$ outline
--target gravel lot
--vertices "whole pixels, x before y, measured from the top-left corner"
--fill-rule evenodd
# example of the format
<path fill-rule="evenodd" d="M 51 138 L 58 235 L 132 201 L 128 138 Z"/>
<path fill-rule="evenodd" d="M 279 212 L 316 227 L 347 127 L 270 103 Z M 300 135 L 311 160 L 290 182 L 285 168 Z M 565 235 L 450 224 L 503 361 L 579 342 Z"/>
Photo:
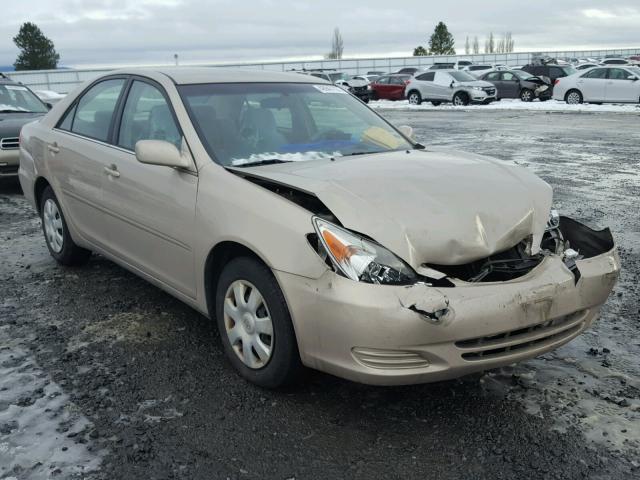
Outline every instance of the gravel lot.
<path fill-rule="evenodd" d="M 99 256 L 78 269 L 59 269 L 48 255 L 37 218 L 13 182 L 0 185 L 0 478 L 183 479 L 243 478 L 437 478 L 441 479 L 586 478 L 640 478 L 640 214 L 640 119 L 637 114 L 426 110 L 378 110 L 396 125 L 410 124 L 425 145 L 456 148 L 486 154 L 532 169 L 553 185 L 559 210 L 593 226 L 610 226 L 619 244 L 623 269 L 620 281 L 594 329 L 552 354 L 512 367 L 443 383 L 397 388 L 366 387 L 311 371 L 303 384 L 282 392 L 263 391 L 242 381 L 227 364 L 212 323 L 169 296 Z"/>

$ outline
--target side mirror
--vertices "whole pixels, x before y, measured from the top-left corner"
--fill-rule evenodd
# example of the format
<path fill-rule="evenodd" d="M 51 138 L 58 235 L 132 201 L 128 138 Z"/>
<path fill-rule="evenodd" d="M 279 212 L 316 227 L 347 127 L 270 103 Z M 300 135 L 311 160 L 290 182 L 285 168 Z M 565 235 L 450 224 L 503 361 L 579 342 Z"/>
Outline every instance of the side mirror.
<path fill-rule="evenodd" d="M 451 81 L 450 86 L 450 88 L 454 88 L 455 81 Z"/>
<path fill-rule="evenodd" d="M 633 75 L 631 75 L 627 77 L 627 79 L 633 81 L 637 81 L 638 79 L 638 77 Z"/>
<path fill-rule="evenodd" d="M 49 102 L 45 103 L 45 104 L 49 111 L 50 110 L 53 108 L 53 105 L 50 103 Z"/>
<path fill-rule="evenodd" d="M 146 164 L 179 168 L 188 168 L 192 166 L 190 160 L 179 151 L 174 144 L 163 140 L 139 140 L 135 146 L 135 152 L 137 160 L 142 163 Z"/>
<path fill-rule="evenodd" d="M 406 137 L 412 140 L 414 140 L 414 131 L 412 127 L 407 125 L 403 125 L 398 127 L 398 130 Z"/>

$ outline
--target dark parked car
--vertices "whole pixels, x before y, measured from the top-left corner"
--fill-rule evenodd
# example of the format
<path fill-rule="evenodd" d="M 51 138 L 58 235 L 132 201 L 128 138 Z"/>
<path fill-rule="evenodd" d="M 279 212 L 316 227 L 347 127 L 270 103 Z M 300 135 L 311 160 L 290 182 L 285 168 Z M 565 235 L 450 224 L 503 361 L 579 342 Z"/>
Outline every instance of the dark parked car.
<path fill-rule="evenodd" d="M 508 71 L 495 71 L 489 72 L 481 76 L 480 79 L 491 83 L 496 86 L 498 93 L 498 99 L 507 98 L 519 98 L 523 101 L 528 102 L 532 101 L 538 97 L 542 102 L 551 98 L 551 89 L 549 83 L 538 77 L 524 71 L 518 70 L 510 70 Z"/>
<path fill-rule="evenodd" d="M 394 74 L 380 77 L 370 84 L 371 90 L 371 97 L 375 100 L 381 99 L 392 100 L 404 100 L 405 87 L 409 82 L 411 75 L 405 74 Z"/>
<path fill-rule="evenodd" d="M 563 78 L 578 72 L 573 66 L 567 65 L 557 65 L 553 64 L 539 65 L 530 64 L 523 67 L 522 71 L 529 73 L 534 76 L 540 77 L 544 80 L 549 82 L 550 86 L 551 94 L 555 80 L 559 78 Z"/>
<path fill-rule="evenodd" d="M 32 121 L 45 114 L 48 110 L 48 106 L 37 97 L 28 87 L 12 81 L 6 77 L 0 75 L 0 178 L 7 177 L 17 177 L 19 164 L 19 134 L 23 125 Z"/>

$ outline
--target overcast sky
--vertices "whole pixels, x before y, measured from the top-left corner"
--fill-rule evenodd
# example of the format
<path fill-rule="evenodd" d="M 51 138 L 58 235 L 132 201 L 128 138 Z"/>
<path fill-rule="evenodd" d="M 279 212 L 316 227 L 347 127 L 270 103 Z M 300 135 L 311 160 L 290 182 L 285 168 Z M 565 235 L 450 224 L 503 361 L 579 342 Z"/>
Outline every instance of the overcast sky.
<path fill-rule="evenodd" d="M 329 51 L 333 27 L 339 27 L 344 38 L 344 56 L 391 55 L 410 55 L 415 45 L 426 45 L 436 23 L 443 20 L 455 38 L 458 53 L 464 53 L 465 36 L 478 36 L 482 45 L 488 32 L 512 31 L 516 49 L 522 51 L 537 50 L 640 47 L 640 0 L 551 0 L 517 1 L 511 0 L 427 2 L 423 0 L 349 2 L 344 0 L 247 0 L 225 1 L 209 0 L 2 0 L 0 20 L 0 65 L 12 65 L 18 52 L 12 40 L 23 21 L 35 22 L 54 43 L 64 66 L 75 66 L 172 63 L 174 53 L 179 53 L 181 63 L 238 60 L 242 61 L 290 58 L 317 58 Z"/>

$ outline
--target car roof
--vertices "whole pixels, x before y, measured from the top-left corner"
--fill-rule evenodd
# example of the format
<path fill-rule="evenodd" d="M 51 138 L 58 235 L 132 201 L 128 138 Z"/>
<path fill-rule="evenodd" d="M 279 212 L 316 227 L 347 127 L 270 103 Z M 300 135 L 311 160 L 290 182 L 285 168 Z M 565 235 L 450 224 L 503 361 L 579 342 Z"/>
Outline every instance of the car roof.
<path fill-rule="evenodd" d="M 109 74 L 119 74 L 141 75 L 150 74 L 162 74 L 168 76 L 175 83 L 179 85 L 188 84 L 217 83 L 312 83 L 325 82 L 323 80 L 311 75 L 301 75 L 297 72 L 290 73 L 259 70 L 252 70 L 234 69 L 219 67 L 162 67 L 158 68 L 131 68 L 118 70 Z"/>

